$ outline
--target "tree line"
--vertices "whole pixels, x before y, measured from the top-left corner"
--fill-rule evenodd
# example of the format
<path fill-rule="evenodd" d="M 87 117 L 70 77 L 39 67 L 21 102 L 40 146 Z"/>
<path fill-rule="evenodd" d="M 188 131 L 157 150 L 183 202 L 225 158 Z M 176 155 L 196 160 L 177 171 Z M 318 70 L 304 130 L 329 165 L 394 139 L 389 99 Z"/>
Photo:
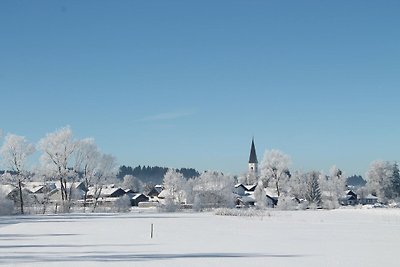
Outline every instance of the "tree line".
<path fill-rule="evenodd" d="M 117 176 L 118 179 L 123 179 L 127 175 L 131 175 L 139 179 L 142 183 L 147 184 L 162 184 L 164 176 L 170 168 L 165 167 L 153 166 L 143 166 L 139 165 L 133 168 L 130 166 L 121 165 L 119 169 Z M 184 178 L 188 179 L 190 178 L 197 177 L 201 174 L 193 168 L 181 168 L 176 170 L 177 172 L 182 174 Z"/>

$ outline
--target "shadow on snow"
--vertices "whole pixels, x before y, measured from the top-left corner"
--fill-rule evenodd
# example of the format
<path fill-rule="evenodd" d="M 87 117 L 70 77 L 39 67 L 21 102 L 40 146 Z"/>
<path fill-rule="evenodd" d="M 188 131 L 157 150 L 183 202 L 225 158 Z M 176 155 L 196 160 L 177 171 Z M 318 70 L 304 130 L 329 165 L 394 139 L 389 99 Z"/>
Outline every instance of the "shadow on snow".
<path fill-rule="evenodd" d="M 79 256 L 75 255 L 60 255 L 60 254 L 52 256 L 48 255 L 41 255 L 39 252 L 38 255 L 22 255 L 4 256 L 0 258 L 0 263 L 9 263 L 48 262 L 113 262 L 136 261 L 168 260 L 173 259 L 205 259 L 220 258 L 218 259 L 227 258 L 294 258 L 303 257 L 306 255 L 280 254 L 270 254 L 248 253 L 186 253 L 178 254 L 174 253 L 168 254 L 159 254 L 155 253 L 141 254 L 108 254 L 95 251 L 97 252 L 85 252 L 86 255 Z"/>

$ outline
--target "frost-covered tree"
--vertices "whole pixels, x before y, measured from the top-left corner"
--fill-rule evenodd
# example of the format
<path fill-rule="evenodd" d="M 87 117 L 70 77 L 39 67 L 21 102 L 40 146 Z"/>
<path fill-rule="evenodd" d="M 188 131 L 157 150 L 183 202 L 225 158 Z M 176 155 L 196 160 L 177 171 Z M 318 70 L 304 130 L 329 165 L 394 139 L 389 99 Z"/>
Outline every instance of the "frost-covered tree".
<path fill-rule="evenodd" d="M 87 190 L 91 186 L 93 181 L 95 177 L 95 172 L 97 169 L 101 155 L 101 154 L 93 138 L 88 138 L 81 140 L 77 141 L 76 146 L 74 153 L 74 158 L 75 162 L 74 166 L 74 170 L 77 174 L 81 175 L 86 188 Z M 84 207 L 85 211 L 87 204 L 87 195 L 89 191 L 85 190 L 83 197 Z"/>
<path fill-rule="evenodd" d="M 255 187 L 254 193 L 255 201 L 256 199 L 257 208 L 262 209 L 266 208 L 267 204 L 267 200 L 266 193 L 264 189 L 263 183 L 260 181 L 259 181 L 256 188 Z"/>
<path fill-rule="evenodd" d="M 132 175 L 125 175 L 123 178 L 123 182 L 122 186 L 126 189 L 130 189 L 134 191 L 135 192 L 140 192 L 142 185 L 141 186 L 141 181 L 137 178 Z"/>
<path fill-rule="evenodd" d="M 308 178 L 306 196 L 307 202 L 308 200 L 310 204 L 315 204 L 313 205 L 319 206 L 322 204 L 321 193 L 318 180 L 320 175 L 318 172 L 313 171 L 308 174 Z"/>
<path fill-rule="evenodd" d="M 178 203 L 182 203 L 184 196 L 184 190 L 186 181 L 181 173 L 174 169 L 170 169 L 165 173 L 164 177 L 163 182 L 164 189 L 168 191 L 169 195 L 172 199 Z"/>
<path fill-rule="evenodd" d="M 395 197 L 395 193 L 393 189 L 393 185 L 395 169 L 394 165 L 388 161 L 382 161 L 378 160 L 371 163 L 366 175 L 367 179 L 367 184 L 371 192 L 375 194 L 379 197 L 381 201 L 386 202 L 390 199 Z"/>
<path fill-rule="evenodd" d="M 96 162 L 96 166 L 94 170 L 92 182 L 91 184 L 94 190 L 93 191 L 94 198 L 93 213 L 98 205 L 98 199 L 100 198 L 102 190 L 104 186 L 107 182 L 115 181 L 116 174 L 117 170 L 116 165 L 117 167 L 116 159 L 114 156 L 107 154 L 101 154 L 98 158 Z"/>
<path fill-rule="evenodd" d="M 5 164 L 9 169 L 13 171 L 12 179 L 13 183 L 18 189 L 19 194 L 20 210 L 21 214 L 25 213 L 24 212 L 24 202 L 22 188 L 23 190 L 23 181 L 28 178 L 28 175 L 26 167 L 26 162 L 27 158 L 35 152 L 34 146 L 27 141 L 25 137 L 12 134 L 8 134 L 5 138 L 3 145 L 0 150 L 0 153 Z"/>
<path fill-rule="evenodd" d="M 232 207 L 234 204 L 234 197 L 233 193 L 234 183 L 234 178 L 232 177 L 223 175 L 222 173 L 210 171 L 205 171 L 195 180 L 195 184 L 193 188 L 194 199 L 193 208 L 196 210 L 201 210 L 204 208 L 227 207 Z"/>
<path fill-rule="evenodd" d="M 397 162 L 395 162 L 392 168 L 393 172 L 391 180 L 393 193 L 392 198 L 400 198 L 400 173 L 399 168 Z"/>
<path fill-rule="evenodd" d="M 289 167 L 290 161 L 289 157 L 281 151 L 277 150 L 267 150 L 264 155 L 260 168 L 261 172 L 261 180 L 266 188 L 271 181 L 276 189 L 278 196 L 280 195 L 283 188 L 287 183 L 287 181 L 290 177 Z"/>
<path fill-rule="evenodd" d="M 187 180 L 186 184 L 185 182 L 184 190 L 186 198 L 186 203 L 193 204 L 194 202 L 194 196 L 195 198 L 194 191 L 194 187 L 196 184 L 196 179 L 194 178 L 190 178 L 192 179 Z"/>
<path fill-rule="evenodd" d="M 295 171 L 292 175 L 288 182 L 289 192 L 288 192 L 290 195 L 299 199 L 306 199 L 307 185 L 307 175 L 299 171 Z"/>
<path fill-rule="evenodd" d="M 331 167 L 329 175 L 320 174 L 319 184 L 321 189 L 324 193 L 324 208 L 330 209 L 339 207 L 339 198 L 342 197 L 346 188 L 345 184 L 345 180 L 343 177 L 343 172 L 335 165 Z"/>
<path fill-rule="evenodd" d="M 64 204 L 72 198 L 68 191 L 67 184 L 67 179 L 72 175 L 71 171 L 73 159 L 73 154 L 77 147 L 78 142 L 74 139 L 72 131 L 69 126 L 67 126 L 47 135 L 38 142 L 38 147 L 42 154 L 40 158 L 41 164 L 43 171 L 49 175 L 54 177 L 59 180 L 61 188 L 61 199 Z"/>

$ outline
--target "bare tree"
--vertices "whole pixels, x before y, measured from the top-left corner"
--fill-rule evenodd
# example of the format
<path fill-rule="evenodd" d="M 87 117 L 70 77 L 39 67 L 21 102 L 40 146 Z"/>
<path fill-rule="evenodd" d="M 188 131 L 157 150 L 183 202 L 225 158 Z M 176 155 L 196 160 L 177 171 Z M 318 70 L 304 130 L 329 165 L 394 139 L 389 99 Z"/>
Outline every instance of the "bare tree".
<path fill-rule="evenodd" d="M 0 153 L 5 163 L 13 172 L 13 181 L 15 182 L 18 189 L 19 193 L 20 208 L 21 214 L 24 214 L 24 205 L 22 188 L 23 186 L 23 182 L 28 176 L 25 164 L 26 164 L 26 159 L 35 152 L 34 146 L 27 141 L 25 137 L 12 134 L 8 134 L 5 138 L 3 145 L 0 150 Z"/>

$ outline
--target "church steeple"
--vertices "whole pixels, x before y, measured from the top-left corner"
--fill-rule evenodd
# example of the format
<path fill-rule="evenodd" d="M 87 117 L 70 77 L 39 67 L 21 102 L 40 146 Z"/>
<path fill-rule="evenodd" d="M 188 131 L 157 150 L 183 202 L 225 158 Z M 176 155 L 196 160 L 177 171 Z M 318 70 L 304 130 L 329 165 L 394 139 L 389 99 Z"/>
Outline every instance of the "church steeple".
<path fill-rule="evenodd" d="M 256 163 L 257 165 L 258 161 L 257 158 L 256 151 L 254 143 L 254 137 L 252 140 L 250 153 L 249 162 L 250 163 Z"/>
<path fill-rule="evenodd" d="M 257 177 L 258 173 L 258 162 L 257 158 L 255 145 L 254 142 L 254 137 L 252 140 L 250 153 L 248 165 L 248 169 L 249 175 L 254 176 L 252 177 Z"/>

